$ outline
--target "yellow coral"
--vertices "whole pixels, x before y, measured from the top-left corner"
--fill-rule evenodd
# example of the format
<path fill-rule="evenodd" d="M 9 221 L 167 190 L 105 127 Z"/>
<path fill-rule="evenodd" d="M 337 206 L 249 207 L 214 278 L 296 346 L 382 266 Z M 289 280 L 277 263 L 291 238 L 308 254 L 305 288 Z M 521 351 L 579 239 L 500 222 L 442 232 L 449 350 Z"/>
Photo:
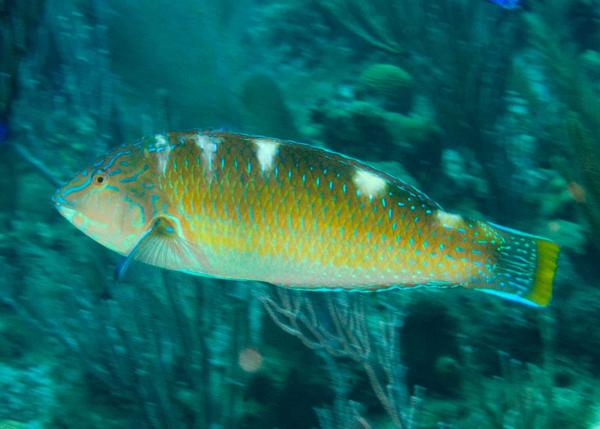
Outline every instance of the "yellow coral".
<path fill-rule="evenodd" d="M 361 80 L 365 85 L 378 93 L 388 96 L 396 96 L 412 86 L 413 80 L 412 76 L 405 70 L 397 66 L 389 64 L 373 64 L 364 71 L 361 76 Z"/>

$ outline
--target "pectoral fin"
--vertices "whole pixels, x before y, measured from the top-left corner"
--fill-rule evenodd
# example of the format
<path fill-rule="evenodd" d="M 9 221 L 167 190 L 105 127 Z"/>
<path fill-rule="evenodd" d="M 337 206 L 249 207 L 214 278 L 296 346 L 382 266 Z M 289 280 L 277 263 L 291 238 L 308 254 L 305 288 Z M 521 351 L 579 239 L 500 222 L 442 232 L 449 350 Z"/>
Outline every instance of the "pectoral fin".
<path fill-rule="evenodd" d="M 125 257 L 117 267 L 115 273 L 115 281 L 119 282 L 123 279 L 126 272 L 129 267 L 134 260 L 157 266 L 163 268 L 174 270 L 189 270 L 200 267 L 205 269 L 207 264 L 206 259 L 200 252 L 194 250 L 192 246 L 184 239 L 179 235 L 172 220 L 166 217 L 159 217 L 153 223 L 149 230 L 141 237 L 127 257 Z"/>

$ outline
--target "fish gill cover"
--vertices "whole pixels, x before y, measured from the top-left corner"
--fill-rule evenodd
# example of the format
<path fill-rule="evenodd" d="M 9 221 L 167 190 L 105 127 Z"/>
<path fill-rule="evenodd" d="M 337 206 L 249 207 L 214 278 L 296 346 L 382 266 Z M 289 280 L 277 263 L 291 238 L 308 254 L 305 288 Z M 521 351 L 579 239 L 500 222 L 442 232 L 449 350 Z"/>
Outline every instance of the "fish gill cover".
<path fill-rule="evenodd" d="M 600 371 L 599 295 L 600 201 L 598 194 L 600 7 L 591 0 L 496 2 L 484 0 L 333 0 L 260 2 L 255 0 L 155 1 L 35 0 L 0 4 L 0 116 L 10 127 L 11 139 L 0 155 L 0 427 L 203 428 L 415 428 L 450 427 L 591 428 L 600 424 L 594 395 Z M 203 227 L 217 245 L 232 246 L 232 225 L 211 214 L 228 212 L 235 219 L 238 201 L 261 201 L 238 215 L 245 221 L 273 218 L 267 234 L 251 223 L 235 237 L 252 237 L 256 248 L 311 255 L 312 262 L 322 255 L 324 243 L 335 244 L 340 260 L 361 256 L 364 267 L 386 266 L 385 245 L 372 254 L 367 231 L 351 231 L 358 213 L 393 231 L 395 214 L 405 217 L 385 241 L 404 240 L 407 273 L 436 268 L 448 275 L 467 247 L 444 236 L 420 237 L 429 218 L 441 220 L 463 238 L 464 219 L 493 228 L 505 239 L 499 253 L 511 256 L 499 268 L 518 289 L 526 279 L 548 285 L 556 248 L 545 241 L 535 250 L 554 257 L 533 262 L 530 241 L 545 237 L 562 246 L 550 306 L 538 309 L 461 288 L 415 288 L 372 293 L 298 291 L 259 283 L 192 276 L 133 263 L 118 284 L 112 278 L 120 257 L 83 236 L 56 213 L 51 202 L 56 180 L 64 184 L 80 171 L 78 189 L 63 197 L 67 203 L 97 177 L 95 196 L 111 191 L 132 207 L 161 184 L 143 180 L 144 165 L 122 153 L 124 147 L 152 142 L 163 149 L 144 153 L 170 175 L 167 184 L 181 206 L 150 225 L 152 241 L 143 240 L 138 254 L 162 263 L 165 247 L 180 258 L 190 257 L 177 222 L 204 205 Z M 303 171 L 291 171 L 296 188 L 281 186 L 291 169 L 281 169 L 287 146 L 270 144 L 288 138 L 350 157 L 345 190 L 361 191 L 353 218 L 337 212 L 347 206 L 318 203 L 333 187 L 340 202 L 344 184 L 332 169 L 304 172 L 312 193 L 302 193 Z M 202 130 L 210 128 L 250 140 L 244 156 L 220 159 Z M 411 199 L 426 193 L 425 207 L 406 207 L 389 215 L 392 199 L 376 194 L 390 185 L 381 178 L 397 177 Z M 289 219 L 304 234 L 316 227 L 300 210 L 293 218 L 280 216 L 283 208 L 319 210 L 324 220 L 301 246 L 284 246 Z M 165 157 L 169 133 L 188 129 L 201 158 Z M 134 227 L 154 207 L 138 206 L 136 216 L 116 216 L 105 203 L 96 208 L 115 231 Z M 141 237 L 112 235 L 109 244 L 128 253 Z M 246 183 L 235 196 L 218 174 Z M 235 257 L 223 269 L 262 268 Z M 258 185 L 277 176 L 273 192 L 256 195 Z M 105 220 L 77 218 L 77 225 L 93 228 Z M 440 268 L 420 257 L 438 252 Z M 529 296 L 546 304 L 547 287 Z M 303 272 L 288 270 L 293 276 L 315 274 L 312 265 Z M 199 160 L 198 175 L 183 174 Z M 111 164 L 108 172 L 92 170 L 103 163 Z M 334 268 L 326 272 L 332 279 L 343 273 Z M 477 252 L 464 263 L 479 263 Z M 223 194 L 225 200 L 202 199 Z M 512 235 L 517 229 L 533 236 Z"/>

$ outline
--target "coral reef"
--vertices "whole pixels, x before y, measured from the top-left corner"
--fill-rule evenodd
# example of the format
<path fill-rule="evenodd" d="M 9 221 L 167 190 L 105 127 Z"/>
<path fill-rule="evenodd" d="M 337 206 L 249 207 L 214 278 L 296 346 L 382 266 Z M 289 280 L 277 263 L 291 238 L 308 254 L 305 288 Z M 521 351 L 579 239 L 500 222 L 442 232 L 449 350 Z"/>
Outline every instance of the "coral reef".
<path fill-rule="evenodd" d="M 567 168 L 564 162 L 561 170 L 569 184 L 574 198 L 581 206 L 594 236 L 593 243 L 597 245 L 600 222 L 599 208 L 600 204 L 600 154 L 596 143 L 600 138 L 600 103 L 598 99 L 600 88 L 597 84 L 597 52 L 574 43 L 570 35 L 578 30 L 574 27 L 576 20 L 571 24 L 561 18 L 572 14 L 577 8 L 588 10 L 582 2 L 554 1 L 546 8 L 539 7 L 526 16 L 532 44 L 541 52 L 542 63 L 550 75 L 549 86 L 555 97 L 562 116 L 559 125 L 554 130 L 556 140 L 566 138 L 570 144 L 569 156 L 572 161 Z M 598 23 L 598 10 L 589 10 L 590 15 L 585 17 L 587 27 L 586 32 L 594 40 L 600 38 L 600 27 Z"/>
<path fill-rule="evenodd" d="M 567 124 L 568 138 L 573 149 L 576 171 L 569 174 L 579 174 L 579 180 L 571 181 L 571 190 L 573 197 L 581 206 L 590 226 L 593 236 L 592 242 L 596 245 L 600 247 L 600 151 L 595 139 L 589 134 L 584 126 L 576 116 L 572 115 L 568 120 Z M 583 188 L 580 194 L 577 189 L 579 181 Z M 598 121 L 598 128 L 600 128 L 600 118 Z"/>
<path fill-rule="evenodd" d="M 386 306 L 381 305 L 377 313 L 381 319 L 373 320 L 374 310 L 378 304 L 364 295 L 344 295 L 332 293 L 324 293 L 319 296 L 311 296 L 293 291 L 283 290 L 263 299 L 268 312 L 276 323 L 285 331 L 297 337 L 308 347 L 318 352 L 327 363 L 336 396 L 335 409 L 330 412 L 321 409 L 319 414 L 323 428 L 334 427 L 344 418 L 351 428 L 364 420 L 354 405 L 341 411 L 338 407 L 346 407 L 350 387 L 348 383 L 353 376 L 351 371 L 331 358 L 343 358 L 351 360 L 361 367 L 368 379 L 371 388 L 381 406 L 391 419 L 395 427 L 406 429 L 414 427 L 415 409 L 420 398 L 416 393 L 412 400 L 407 390 L 402 367 L 396 364 L 400 359 L 400 343 L 398 333 L 403 321 L 402 306 L 389 301 Z"/>
<path fill-rule="evenodd" d="M 600 217 L 600 8 L 595 0 L 522 1 L 520 8 L 506 9 L 485 0 L 288 0 L 269 2 L 254 0 L 162 1 L 141 5 L 135 2 L 80 0 L 5 1 L 0 1 L 0 243 L 0 428 L 221 428 L 225 429 L 368 428 L 593 428 L 600 422 L 596 401 L 600 385 L 599 285 Z M 544 311 L 458 290 L 396 291 L 377 294 L 319 294 L 159 272 L 137 263 L 118 286 L 111 280 L 116 257 L 76 232 L 55 213 L 50 198 L 57 184 L 112 147 L 165 129 L 222 128 L 304 141 L 360 158 L 422 189 L 449 210 L 549 237 L 562 245 L 553 304 Z"/>
<path fill-rule="evenodd" d="M 387 105 L 392 106 L 394 110 L 405 113 L 411 110 L 413 99 L 413 79 L 411 75 L 403 69 L 397 66 L 389 64 L 372 64 L 364 70 L 360 77 L 360 81 L 369 89 L 375 93 L 385 98 Z"/>

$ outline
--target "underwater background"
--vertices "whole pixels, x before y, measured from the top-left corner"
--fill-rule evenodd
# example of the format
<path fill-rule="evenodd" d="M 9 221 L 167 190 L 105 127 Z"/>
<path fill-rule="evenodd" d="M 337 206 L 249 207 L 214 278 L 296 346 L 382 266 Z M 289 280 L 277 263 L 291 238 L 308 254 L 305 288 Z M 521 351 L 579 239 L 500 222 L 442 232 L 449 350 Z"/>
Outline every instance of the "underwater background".
<path fill-rule="evenodd" d="M 599 0 L 524 0 L 516 3 L 481 0 L 151 0 L 2 0 L 0 8 L 0 429 L 35 428 L 385 429 L 450 428 L 600 428 L 600 6 Z M 260 284 L 199 278 L 134 263 L 123 282 L 116 285 L 112 275 L 120 257 L 81 234 L 55 211 L 50 197 L 58 186 L 109 149 L 159 132 L 192 129 L 220 129 L 302 141 L 359 158 L 421 189 L 448 210 L 551 238 L 562 246 L 552 304 L 540 310 L 471 291 L 426 289 L 367 294 L 297 292 Z"/>

